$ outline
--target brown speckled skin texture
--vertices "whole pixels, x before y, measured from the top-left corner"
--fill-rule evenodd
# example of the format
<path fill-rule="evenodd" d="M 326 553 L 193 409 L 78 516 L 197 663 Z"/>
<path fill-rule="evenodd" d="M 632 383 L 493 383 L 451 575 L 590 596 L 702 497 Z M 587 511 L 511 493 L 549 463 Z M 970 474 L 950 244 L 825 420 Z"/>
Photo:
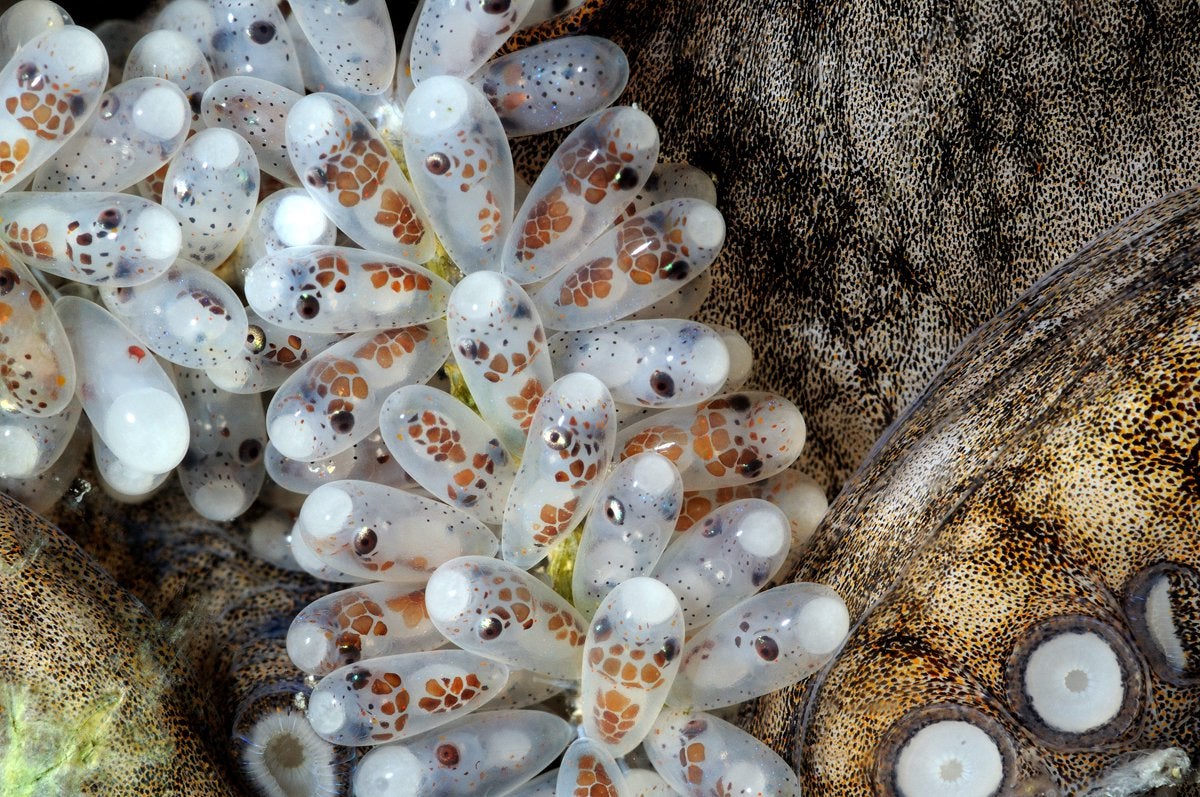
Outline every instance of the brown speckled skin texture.
<path fill-rule="evenodd" d="M 223 760 L 225 751 L 208 747 L 214 717 L 209 704 L 196 696 L 204 692 L 185 661 L 181 660 L 156 619 L 69 538 L 0 493 L 0 656 L 0 682 L 27 691 L 24 722 L 49 722 L 62 734 L 77 728 L 111 700 L 116 700 L 110 724 L 100 733 L 103 743 L 93 754 L 96 766 L 78 782 L 46 780 L 43 794 L 95 794 L 150 795 L 234 797 Z M 3 716 L 6 733 L 14 718 Z"/>
<path fill-rule="evenodd" d="M 1071 795 L 1127 752 L 1169 747 L 1200 751 L 1200 683 L 1173 684 L 1149 667 L 1154 644 L 1135 639 L 1130 582 L 1141 570 L 1166 561 L 1194 567 L 1200 560 L 1196 448 L 1200 396 L 1200 189 L 1168 199 L 1099 238 L 968 341 L 841 494 L 795 578 L 827 583 L 844 595 L 857 624 L 837 660 L 808 685 L 761 698 L 747 726 L 799 761 L 807 795 L 867 794 L 887 760 L 877 755 L 882 735 L 906 713 L 943 700 L 980 709 L 1008 731 L 1022 764 L 1013 786 L 1047 781 Z M 1127 725 L 1104 740 L 1039 739 L 1007 676 L 1025 665 L 1020 650 L 1034 626 L 1057 616 L 1094 618 L 1124 639 L 1140 685 Z M 1193 608 L 1177 620 L 1183 635 L 1199 621 Z"/>
<path fill-rule="evenodd" d="M 624 102 L 637 102 L 661 124 L 664 158 L 690 160 L 714 174 L 730 232 L 707 315 L 742 330 L 760 358 L 755 381 L 795 399 L 810 421 L 805 466 L 833 492 L 853 472 L 882 433 L 922 392 L 960 342 L 1059 262 L 1127 214 L 1200 178 L 1200 13 L 1193 2 L 987 3 L 951 7 L 927 2 L 709 3 L 633 1 L 595 11 L 591 32 L 617 39 L 629 55 L 634 75 Z M 1170 688 L 1147 669 L 1135 724 L 1107 745 L 1090 751 L 1052 750 L 1038 742 L 1007 699 L 1002 667 L 1030 622 L 1067 610 L 1098 618 L 1128 637 L 1123 591 L 1132 572 L 1163 558 L 1195 564 L 1194 486 L 1195 386 L 1181 385 L 1191 399 L 1161 426 L 1146 426 L 1144 411 L 1161 385 L 1182 381 L 1196 355 L 1180 337 L 1196 320 L 1177 299 L 1195 280 L 1191 256 L 1167 257 L 1199 242 L 1192 199 L 1175 198 L 1173 222 L 1139 239 L 1128 229 L 1086 254 L 969 346 L 837 501 L 799 575 L 835 585 L 860 621 L 844 654 L 812 685 L 759 701 L 746 724 L 797 761 L 808 795 L 870 795 L 878 737 L 905 711 L 946 697 L 982 708 L 1019 741 L 1022 777 L 1048 775 L 1071 787 L 1110 763 L 1116 751 L 1178 742 L 1196 749 L 1196 688 Z M 231 628 L 249 634 L 311 586 L 257 564 L 209 524 L 198 523 L 175 495 L 130 512 L 92 495 L 80 513 L 60 515 L 161 617 L 180 618 L 178 650 L 211 683 L 197 698 L 226 706 L 249 687 L 228 681 Z M 13 657 L 29 672 L 76 643 L 73 635 L 42 638 Z M 122 593 L 93 578 L 102 594 L 77 605 L 85 629 Z M 552 138 L 514 147 L 528 178 L 553 147 Z M 1023 333 L 1026 313 L 1065 313 L 1063 325 Z M 274 577 L 296 585 L 260 594 L 251 585 Z M 68 584 L 52 580 L 51 600 L 66 606 Z M 1106 523 L 1105 512 L 1128 512 L 1135 522 Z M 34 592 L 16 592 L 10 597 L 28 612 Z M 1160 254 L 1162 261 L 1130 259 L 1130 251 Z"/>

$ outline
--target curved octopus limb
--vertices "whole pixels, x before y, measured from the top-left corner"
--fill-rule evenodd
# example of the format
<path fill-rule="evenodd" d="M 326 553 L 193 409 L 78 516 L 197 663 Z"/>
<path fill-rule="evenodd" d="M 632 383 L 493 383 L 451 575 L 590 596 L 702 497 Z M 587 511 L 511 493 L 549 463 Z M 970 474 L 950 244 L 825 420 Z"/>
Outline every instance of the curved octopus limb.
<path fill-rule="evenodd" d="M 1048 787 L 1063 795 L 1079 794 L 1140 751 L 1182 748 L 1195 760 L 1200 743 L 1200 618 L 1195 597 L 1200 581 L 1200 464 L 1196 434 L 1200 390 L 1200 188 L 1165 198 L 1093 242 L 968 340 L 835 500 L 794 580 L 825 582 L 843 594 L 856 621 L 841 654 L 810 683 L 761 699 L 748 726 L 797 761 L 809 795 L 891 793 L 898 757 L 924 724 L 947 717 L 974 723 L 980 714 L 1004 751 L 1005 786 L 1012 791 Z M 1087 633 L 1098 634 L 1120 662 L 1120 681 L 1097 694 L 1115 696 L 1113 714 L 1075 723 L 1036 690 L 1038 646 Z"/>

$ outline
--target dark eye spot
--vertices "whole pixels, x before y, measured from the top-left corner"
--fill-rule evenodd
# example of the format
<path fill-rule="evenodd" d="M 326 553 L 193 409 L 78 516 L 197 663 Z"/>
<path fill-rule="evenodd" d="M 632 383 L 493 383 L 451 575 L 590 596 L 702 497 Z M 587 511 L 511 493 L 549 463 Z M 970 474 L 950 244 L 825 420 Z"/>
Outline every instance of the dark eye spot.
<path fill-rule="evenodd" d="M 450 160 L 448 156 L 440 152 L 429 155 L 425 160 L 425 168 L 432 174 L 440 176 L 448 171 L 450 167 Z"/>
<path fill-rule="evenodd" d="M 361 641 L 357 634 L 351 634 L 347 633 L 338 637 L 337 648 L 339 658 L 343 664 L 355 663 L 361 659 Z"/>
<path fill-rule="evenodd" d="M 238 452 L 239 461 L 245 464 L 251 464 L 258 461 L 262 452 L 262 443 L 258 439 L 248 438 L 239 445 Z"/>
<path fill-rule="evenodd" d="M 676 259 L 662 268 L 663 273 L 669 279 L 678 281 L 684 279 L 688 274 L 690 269 L 690 265 L 686 260 L 680 259 Z"/>
<path fill-rule="evenodd" d="M 711 518 L 705 522 L 701 530 L 701 535 L 707 538 L 718 536 L 723 532 L 723 526 L 719 519 L 715 518 Z"/>
<path fill-rule="evenodd" d="M 610 496 L 605 503 L 605 513 L 607 518 L 615 525 L 623 525 L 625 518 L 625 510 L 623 505 L 616 497 Z"/>
<path fill-rule="evenodd" d="M 309 169 L 305 176 L 306 181 L 311 185 L 315 187 L 322 188 L 326 187 L 328 182 L 327 174 L 324 168 L 320 167 L 314 167 Z"/>
<path fill-rule="evenodd" d="M 355 420 L 353 413 L 347 410 L 340 410 L 332 415 L 330 419 L 330 425 L 334 432 L 340 434 L 347 434 L 354 428 Z"/>
<path fill-rule="evenodd" d="M 750 408 L 751 404 L 750 400 L 745 394 L 737 394 L 728 398 L 728 405 L 734 410 L 738 412 L 745 412 Z"/>
<path fill-rule="evenodd" d="M 255 354 L 261 353 L 265 347 L 266 343 L 265 333 L 261 326 L 249 324 L 246 340 L 246 346 L 249 351 Z"/>
<path fill-rule="evenodd" d="M 83 96 L 76 94 L 71 97 L 68 104 L 69 109 L 72 115 L 76 117 L 82 116 L 86 112 L 87 106 L 87 101 Z"/>
<path fill-rule="evenodd" d="M 37 66 L 33 63 L 26 62 L 19 66 L 16 74 L 18 85 L 24 88 L 34 91 L 40 91 L 44 86 L 44 78 Z"/>
<path fill-rule="evenodd" d="M 451 767 L 455 766 L 459 763 L 460 757 L 459 751 L 454 745 L 447 743 L 443 743 L 436 748 L 435 754 L 440 765 L 446 767 Z"/>
<path fill-rule="evenodd" d="M 485 617 L 479 622 L 478 629 L 478 636 L 485 641 L 490 641 L 495 639 L 500 635 L 503 630 L 503 623 L 498 619 L 494 617 Z"/>
<path fill-rule="evenodd" d="M 629 166 L 625 166 L 619 170 L 613 179 L 613 183 L 617 189 L 630 189 L 635 186 L 639 177 L 638 171 L 634 168 Z"/>
<path fill-rule="evenodd" d="M 366 528 L 361 530 L 354 536 L 353 545 L 355 553 L 360 556 L 365 556 L 374 551 L 377 545 L 378 541 L 377 533 L 371 528 Z"/>
<path fill-rule="evenodd" d="M 549 427 L 544 431 L 542 436 L 544 441 L 550 449 L 560 451 L 570 447 L 573 439 L 572 433 L 568 430 L 555 427 Z"/>
<path fill-rule="evenodd" d="M 669 398 L 675 395 L 675 384 L 673 378 L 669 373 L 657 369 L 650 377 L 650 385 L 655 394 L 665 398 Z"/>
<path fill-rule="evenodd" d="M 702 719 L 692 719 L 686 723 L 682 730 L 682 735 L 686 738 L 693 739 L 703 733 L 707 728 L 707 722 Z"/>
<path fill-rule="evenodd" d="M 664 663 L 669 663 L 678 655 L 679 647 L 678 641 L 674 638 L 668 638 L 658 652 L 658 656 L 662 659 Z"/>
<path fill-rule="evenodd" d="M 766 662 L 773 662 L 778 658 L 779 652 L 778 645 L 774 639 L 769 636 L 757 636 L 753 641 L 753 647 L 757 655 Z"/>
<path fill-rule="evenodd" d="M 346 682 L 355 690 L 360 690 L 366 687 L 369 683 L 370 679 L 370 675 L 368 671 L 363 669 L 355 669 L 346 675 Z"/>
<path fill-rule="evenodd" d="M 119 99 L 115 96 L 110 95 L 103 98 L 99 107 L 99 113 L 101 118 L 106 119 L 112 118 L 119 109 L 120 105 Z"/>
<path fill-rule="evenodd" d="M 351 137 L 353 141 L 363 141 L 371 137 L 369 130 L 365 124 L 361 122 L 355 122 L 351 128 Z"/>
<path fill-rule="evenodd" d="M 271 41 L 275 37 L 276 31 L 274 24 L 264 20 L 257 20 L 248 27 L 249 38 L 256 44 L 265 44 Z"/>
<path fill-rule="evenodd" d="M 226 51 L 229 47 L 233 38 L 233 33 L 228 30 L 221 30 L 212 35 L 211 44 L 213 50 L 220 52 Z"/>
<path fill-rule="evenodd" d="M 297 301 L 296 308 L 297 315 L 301 318 L 306 320 L 310 320 L 318 315 L 320 310 L 320 303 L 314 296 L 306 294 L 301 296 Z"/>
<path fill-rule="evenodd" d="M 479 348 L 477 342 L 472 339 L 463 339 L 459 341 L 458 350 L 465 358 L 473 360 L 477 358 Z"/>
<path fill-rule="evenodd" d="M 114 208 L 108 208 L 101 213 L 97 220 L 99 225 L 104 228 L 110 230 L 116 229 L 120 225 L 122 218 L 121 212 Z"/>
<path fill-rule="evenodd" d="M 751 577 L 752 585 L 757 587 L 766 582 L 770 575 L 769 565 L 766 563 L 760 563 L 752 570 Z"/>
<path fill-rule="evenodd" d="M 0 295 L 6 295 L 12 291 L 21 281 L 19 276 L 11 268 L 0 268 Z"/>
<path fill-rule="evenodd" d="M 605 616 L 596 619 L 593 623 L 592 630 L 595 642 L 603 642 L 612 636 L 613 629 L 610 620 Z"/>
<path fill-rule="evenodd" d="M 193 114 L 197 114 L 201 113 L 202 107 L 202 92 L 193 92 L 188 97 L 189 104 Z"/>
<path fill-rule="evenodd" d="M 763 463 L 759 458 L 755 458 L 747 462 L 739 464 L 738 469 L 743 477 L 754 478 L 760 473 L 763 467 Z"/>
<path fill-rule="evenodd" d="M 116 289 L 115 293 L 115 297 L 118 303 L 124 304 L 132 300 L 135 294 L 134 289 L 129 287 L 121 287 Z"/>
<path fill-rule="evenodd" d="M 484 0 L 482 7 L 485 13 L 492 14 L 499 14 L 507 12 L 511 6 L 511 0 Z"/>

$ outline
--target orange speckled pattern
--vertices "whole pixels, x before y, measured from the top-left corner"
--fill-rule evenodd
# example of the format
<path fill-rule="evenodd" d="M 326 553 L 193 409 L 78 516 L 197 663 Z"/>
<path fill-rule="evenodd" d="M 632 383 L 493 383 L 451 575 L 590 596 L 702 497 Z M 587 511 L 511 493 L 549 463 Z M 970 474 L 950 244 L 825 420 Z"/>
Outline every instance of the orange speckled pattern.
<path fill-rule="evenodd" d="M 418 704 L 425 713 L 436 714 L 451 711 L 487 689 L 481 683 L 477 675 L 471 673 L 464 676 L 445 677 L 427 680 L 424 687 L 425 695 L 419 699 Z"/>

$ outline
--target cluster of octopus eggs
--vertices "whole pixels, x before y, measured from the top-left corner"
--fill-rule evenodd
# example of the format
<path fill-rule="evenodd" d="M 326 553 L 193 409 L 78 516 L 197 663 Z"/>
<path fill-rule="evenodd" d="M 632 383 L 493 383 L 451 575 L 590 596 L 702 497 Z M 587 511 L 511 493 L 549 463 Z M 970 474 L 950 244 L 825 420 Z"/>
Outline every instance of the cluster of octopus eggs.
<path fill-rule="evenodd" d="M 39 510 L 58 501 L 90 449 L 103 488 L 121 501 L 145 501 L 174 474 L 199 515 L 227 522 L 264 500 L 288 517 L 285 549 L 264 530 L 258 550 L 277 563 L 347 586 L 301 611 L 286 639 L 290 657 L 315 683 L 306 698 L 310 730 L 328 746 L 356 748 L 355 794 L 799 794 L 795 773 L 767 747 L 722 718 L 744 701 L 790 685 L 823 665 L 845 637 L 850 619 L 838 595 L 815 583 L 768 586 L 793 565 L 826 506 L 819 487 L 794 467 L 805 436 L 803 416 L 784 396 L 743 388 L 753 367 L 750 347 L 734 330 L 691 320 L 707 296 L 725 232 L 711 179 L 686 164 L 659 163 L 655 123 L 636 107 L 614 106 L 629 71 L 619 47 L 596 37 L 568 37 L 492 58 L 513 31 L 557 10 L 550 4 L 425 2 L 398 51 L 384 2 L 291 2 L 288 17 L 271 1 L 175 0 L 129 35 L 120 75 L 119 35 L 103 42 L 48 0 L 21 0 L 0 18 L 0 401 L 0 487 Z M 896 790 L 916 795 L 937 778 L 935 749 L 975 744 L 970 772 L 953 774 L 960 794 L 990 792 L 989 743 L 948 721 L 918 732 L 899 759 Z M 531 187 L 516 179 L 507 140 L 576 124 Z M 308 793 L 267 764 L 264 794 Z M 567 693 L 570 719 L 543 709 Z"/>

